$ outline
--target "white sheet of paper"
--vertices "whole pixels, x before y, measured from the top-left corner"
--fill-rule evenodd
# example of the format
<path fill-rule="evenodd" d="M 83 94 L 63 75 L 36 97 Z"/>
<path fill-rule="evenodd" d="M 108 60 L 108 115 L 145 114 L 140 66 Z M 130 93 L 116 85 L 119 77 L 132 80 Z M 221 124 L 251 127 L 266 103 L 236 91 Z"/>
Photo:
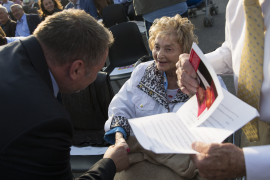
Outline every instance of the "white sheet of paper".
<path fill-rule="evenodd" d="M 71 146 L 70 155 L 101 155 L 105 153 L 108 148 L 109 147 L 94 147 L 90 146 L 86 147 L 79 147 Z"/>
<path fill-rule="evenodd" d="M 167 113 L 144 117 L 140 118 L 130 119 L 129 122 L 135 135 L 139 142 L 145 149 L 150 150 L 156 153 L 169 153 L 192 154 L 198 153 L 191 148 L 192 142 L 198 141 L 206 143 L 220 143 L 234 132 L 240 128 L 255 117 L 259 115 L 256 109 L 243 102 L 225 90 L 223 90 L 225 97 L 219 107 L 213 112 L 209 118 L 196 128 L 197 114 L 197 100 L 195 96 L 193 97 L 187 102 L 175 113 Z"/>
<path fill-rule="evenodd" d="M 135 69 L 135 62 L 134 64 L 122 67 L 118 67 L 114 68 L 114 69 L 110 74 L 110 76 L 117 75 L 121 74 L 130 73 Z"/>

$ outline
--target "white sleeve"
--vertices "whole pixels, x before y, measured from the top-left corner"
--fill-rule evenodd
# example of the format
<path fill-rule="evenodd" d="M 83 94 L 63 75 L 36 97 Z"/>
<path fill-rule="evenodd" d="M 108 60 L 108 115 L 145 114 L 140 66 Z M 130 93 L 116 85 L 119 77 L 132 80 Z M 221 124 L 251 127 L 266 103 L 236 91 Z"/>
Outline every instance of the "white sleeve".
<path fill-rule="evenodd" d="M 135 68 L 132 74 L 130 79 L 123 85 L 119 92 L 115 95 L 110 104 L 108 110 L 108 115 L 109 119 L 106 122 L 104 128 L 105 132 L 109 131 L 111 124 L 113 115 L 114 116 L 119 116 L 124 117 L 128 119 L 136 117 L 135 116 L 135 106 L 132 100 L 136 91 L 136 87 L 144 74 L 145 70 L 149 63 L 149 62 L 141 64 L 139 66 Z"/>
<path fill-rule="evenodd" d="M 270 178 L 270 145 L 266 145 L 264 146 L 258 146 L 243 148 L 245 160 L 246 170 L 247 176 L 246 174 L 247 180 L 269 180 Z"/>
<path fill-rule="evenodd" d="M 232 64 L 232 59 L 231 50 L 227 47 L 226 42 L 224 42 L 221 47 L 220 47 L 213 52 L 209 53 L 205 55 L 208 60 L 211 64 L 217 74 L 231 74 L 233 73 Z"/>
<path fill-rule="evenodd" d="M 227 17 L 226 18 L 225 37 L 225 41 L 222 45 L 222 46 L 218 48 L 214 51 L 205 55 L 208 60 L 211 64 L 217 74 L 233 74 L 232 63 L 232 57 L 230 41 L 230 34 L 228 29 L 230 25 L 229 24 L 228 17 Z M 227 15 L 227 13 L 226 12 L 226 17 Z"/>

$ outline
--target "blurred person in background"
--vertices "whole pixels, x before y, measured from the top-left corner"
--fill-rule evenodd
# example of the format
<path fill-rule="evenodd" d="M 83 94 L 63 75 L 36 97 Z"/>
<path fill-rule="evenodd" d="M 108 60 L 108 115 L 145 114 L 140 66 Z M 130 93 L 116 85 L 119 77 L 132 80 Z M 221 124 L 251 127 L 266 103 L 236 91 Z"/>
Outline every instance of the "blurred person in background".
<path fill-rule="evenodd" d="M 13 0 L 13 3 L 16 4 L 22 5 L 22 1 L 20 0 Z"/>
<path fill-rule="evenodd" d="M 38 11 L 42 21 L 45 20 L 46 17 L 53 14 L 57 12 L 59 12 L 63 10 L 63 6 L 62 6 L 60 1 L 58 0 L 39 0 L 38 2 L 40 9 Z"/>
<path fill-rule="evenodd" d="M 149 30 L 153 23 L 155 19 L 160 18 L 164 16 L 171 17 L 175 16 L 177 14 L 181 15 L 181 17 L 188 17 L 188 7 L 186 1 L 187 0 L 172 0 L 168 1 L 160 0 L 133 0 L 133 2 L 135 13 L 138 17 L 138 15 L 142 15 L 143 18 L 145 23 L 146 29 L 146 34 L 148 39 L 149 37 Z"/>
<path fill-rule="evenodd" d="M 98 13 L 95 5 L 94 0 L 70 0 L 70 2 L 66 5 L 65 9 L 79 9 L 83 10 L 87 13 L 89 14 L 96 19 L 98 18 Z"/>
<path fill-rule="evenodd" d="M 0 5 L 0 19 L 1 27 L 5 33 L 6 36 L 9 37 L 13 37 L 15 36 L 16 26 L 16 22 L 12 20 L 9 18 L 9 14 L 6 8 L 5 7 Z"/>
<path fill-rule="evenodd" d="M 10 12 L 10 8 L 14 3 L 11 1 L 6 0 L 2 0 L 2 6 L 3 4 L 4 8 L 5 6 L 8 11 L 9 12 Z"/>
<path fill-rule="evenodd" d="M 32 34 L 36 28 L 39 23 L 41 22 L 40 17 L 36 14 L 25 14 L 21 5 L 15 4 L 11 6 L 11 11 L 13 15 L 17 20 L 17 24 L 15 34 L 16 37 L 20 36 L 25 37 L 26 37 Z"/>

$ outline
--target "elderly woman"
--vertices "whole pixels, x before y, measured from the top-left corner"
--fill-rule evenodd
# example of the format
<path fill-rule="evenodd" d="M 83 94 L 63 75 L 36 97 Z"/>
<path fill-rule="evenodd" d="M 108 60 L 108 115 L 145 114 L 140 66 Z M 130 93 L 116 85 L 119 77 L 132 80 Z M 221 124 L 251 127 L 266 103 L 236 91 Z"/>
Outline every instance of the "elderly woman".
<path fill-rule="evenodd" d="M 57 12 L 59 12 L 63 10 L 63 8 L 61 4 L 60 0 L 39 0 L 38 2 L 40 9 L 38 11 L 42 21 L 45 20 L 46 17 L 53 14 Z"/>
<path fill-rule="evenodd" d="M 140 64 L 133 72 L 130 79 L 126 82 L 112 101 L 109 107 L 109 118 L 105 125 L 105 132 L 106 130 L 105 140 L 113 144 L 115 139 L 118 140 L 123 134 L 123 138 L 126 139 L 132 134 L 128 121 L 128 119 L 170 112 L 175 112 L 188 100 L 188 96 L 181 92 L 177 84 L 176 65 L 179 59 L 179 55 L 183 53 L 189 53 L 193 42 L 197 42 L 197 38 L 193 32 L 194 27 L 187 18 L 182 18 L 178 14 L 173 17 L 163 17 L 160 19 L 156 19 L 150 30 L 149 46 L 153 53 L 154 61 L 152 61 Z"/>

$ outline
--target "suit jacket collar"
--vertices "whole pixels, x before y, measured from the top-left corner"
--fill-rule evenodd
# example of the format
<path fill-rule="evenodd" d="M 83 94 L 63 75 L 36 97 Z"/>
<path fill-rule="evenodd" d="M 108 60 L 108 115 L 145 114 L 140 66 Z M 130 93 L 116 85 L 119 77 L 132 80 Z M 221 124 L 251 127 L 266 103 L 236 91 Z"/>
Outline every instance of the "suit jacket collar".
<path fill-rule="evenodd" d="M 6 28 L 11 21 L 9 18 L 5 24 L 1 24 L 2 29 L 4 30 L 4 28 Z"/>
<path fill-rule="evenodd" d="M 20 40 L 26 51 L 28 55 L 31 62 L 36 70 L 48 86 L 51 90 L 53 93 L 53 88 L 51 78 L 49 72 L 48 65 L 47 65 L 45 57 L 41 47 L 39 43 L 36 38 L 33 35 L 26 38 Z"/>

